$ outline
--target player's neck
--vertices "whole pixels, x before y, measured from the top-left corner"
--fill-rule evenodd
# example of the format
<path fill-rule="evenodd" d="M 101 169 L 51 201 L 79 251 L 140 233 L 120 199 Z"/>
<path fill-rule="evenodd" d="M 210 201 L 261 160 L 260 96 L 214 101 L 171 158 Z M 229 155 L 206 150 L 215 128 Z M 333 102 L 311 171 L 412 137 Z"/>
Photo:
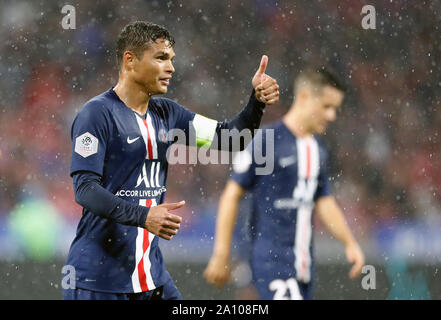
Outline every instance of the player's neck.
<path fill-rule="evenodd" d="M 312 136 L 312 132 L 309 131 L 307 126 L 305 126 L 305 123 L 307 123 L 304 118 L 303 115 L 298 108 L 295 108 L 293 106 L 283 118 L 283 122 L 287 128 L 291 131 L 293 135 L 299 138 L 304 138 Z"/>
<path fill-rule="evenodd" d="M 115 93 L 117 94 L 121 101 L 123 101 L 125 105 L 129 108 L 133 110 L 142 116 L 144 116 L 147 111 L 148 106 L 150 98 L 150 95 L 145 92 L 141 87 L 136 84 L 132 83 L 128 81 L 124 78 L 120 78 L 117 84 L 114 88 Z"/>

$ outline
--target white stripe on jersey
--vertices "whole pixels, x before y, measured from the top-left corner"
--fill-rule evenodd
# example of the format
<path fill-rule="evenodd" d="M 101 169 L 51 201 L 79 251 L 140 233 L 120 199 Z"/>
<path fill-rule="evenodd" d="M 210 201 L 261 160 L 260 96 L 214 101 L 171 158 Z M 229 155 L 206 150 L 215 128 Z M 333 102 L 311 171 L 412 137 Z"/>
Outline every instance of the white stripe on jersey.
<path fill-rule="evenodd" d="M 141 118 L 135 115 L 141 134 L 145 144 L 146 150 L 146 159 L 149 159 L 148 144 L 148 136 L 147 129 Z"/>
<path fill-rule="evenodd" d="M 298 181 L 300 181 L 306 179 L 307 164 L 305 139 L 296 138 L 297 145 L 297 149 L 298 169 Z"/>
<path fill-rule="evenodd" d="M 149 113 L 147 113 L 147 118 L 148 130 L 150 134 L 150 138 L 152 146 L 153 156 L 152 154 L 152 159 L 158 159 L 158 154 L 156 136 L 156 131 L 153 125 L 152 119 Z"/>
<path fill-rule="evenodd" d="M 145 272 L 147 285 L 149 290 L 155 289 L 156 288 L 152 278 L 150 270 L 151 268 L 151 262 L 149 258 L 150 251 L 151 245 L 155 235 L 149 232 L 147 233 L 149 238 L 149 245 L 145 253 L 143 255 L 143 246 L 145 230 L 146 229 L 138 227 L 138 234 L 136 239 L 135 256 L 135 268 L 131 276 L 132 281 L 132 285 L 134 293 L 142 292 L 139 274 L 138 266 L 142 258 L 143 259 L 144 271 Z M 139 199 L 139 205 L 146 206 L 146 199 Z M 157 204 L 155 199 L 152 199 L 151 207 L 156 206 Z"/>
<path fill-rule="evenodd" d="M 317 141 L 313 138 L 311 138 L 311 145 L 310 143 L 311 151 L 311 168 L 310 179 L 312 179 L 317 180 L 319 175 L 320 170 L 319 153 L 319 147 Z M 314 194 L 315 192 L 315 187 L 314 189 Z"/>
<path fill-rule="evenodd" d="M 149 245 L 144 255 L 144 260 L 143 258 L 144 264 L 144 268 L 146 276 L 146 280 L 149 290 L 152 290 L 156 288 L 155 283 L 154 285 L 153 279 L 151 273 L 151 262 L 149 257 L 150 251 L 152 246 L 151 245 L 153 240 L 155 236 L 153 233 L 149 232 L 148 231 Z"/>
<path fill-rule="evenodd" d="M 159 172 L 160 174 L 161 163 L 159 162 L 157 162 L 156 171 L 155 179 L 156 185 L 157 187 L 161 187 L 159 183 Z"/>
<path fill-rule="evenodd" d="M 139 128 L 145 144 L 146 150 L 146 159 L 157 159 L 158 157 L 156 138 L 155 133 L 156 133 L 152 123 L 151 118 L 149 114 L 147 114 L 147 121 L 146 119 L 147 127 L 145 125 L 143 120 L 138 116 L 135 115 Z M 150 137 L 150 141 L 152 148 L 152 154 L 149 153 L 148 143 L 149 139 Z"/>
<path fill-rule="evenodd" d="M 297 210 L 296 228 L 294 245 L 295 263 L 295 267 L 298 280 L 307 284 L 310 280 L 310 275 L 311 259 L 310 248 L 312 232 L 312 212 L 314 207 L 312 203 L 317 186 L 317 181 L 319 173 L 319 150 L 317 142 L 314 138 L 305 138 L 301 139 L 297 138 L 298 172 L 298 182 L 293 195 L 302 199 Z"/>
<path fill-rule="evenodd" d="M 143 239 L 144 229 L 139 227 L 138 228 L 138 234 L 136 239 L 135 252 L 135 268 L 133 272 L 131 277 L 132 279 L 132 284 L 134 293 L 137 293 L 142 292 L 138 273 L 138 265 L 141 260 L 143 256 Z"/>

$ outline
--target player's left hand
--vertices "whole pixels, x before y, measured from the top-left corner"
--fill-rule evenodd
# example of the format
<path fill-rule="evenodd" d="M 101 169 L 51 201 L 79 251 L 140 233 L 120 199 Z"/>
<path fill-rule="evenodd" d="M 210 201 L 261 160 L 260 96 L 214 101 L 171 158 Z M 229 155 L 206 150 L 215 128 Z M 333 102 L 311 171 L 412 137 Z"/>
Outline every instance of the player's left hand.
<path fill-rule="evenodd" d="M 258 100 L 263 103 L 267 105 L 271 105 L 277 103 L 279 99 L 279 87 L 276 80 L 265 73 L 268 62 L 268 57 L 263 54 L 260 64 L 259 68 L 255 74 L 252 80 L 252 84 L 255 91 L 255 95 Z"/>
<path fill-rule="evenodd" d="M 365 262 L 364 254 L 359 246 L 357 242 L 351 242 L 353 243 L 348 244 L 345 249 L 347 260 L 348 262 L 353 264 L 353 265 L 349 273 L 349 278 L 354 279 L 360 275 Z"/>

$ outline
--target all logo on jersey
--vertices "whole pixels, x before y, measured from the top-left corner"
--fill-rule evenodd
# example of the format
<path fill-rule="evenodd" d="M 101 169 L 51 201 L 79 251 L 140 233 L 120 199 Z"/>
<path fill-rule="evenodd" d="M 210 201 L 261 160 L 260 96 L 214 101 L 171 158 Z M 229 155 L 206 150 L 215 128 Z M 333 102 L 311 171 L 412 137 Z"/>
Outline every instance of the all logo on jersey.
<path fill-rule="evenodd" d="M 300 139 L 298 138 L 296 142 L 297 146 L 297 155 L 293 155 L 280 158 L 279 163 L 282 168 L 285 168 L 296 163 L 297 161 L 297 173 L 298 177 L 297 184 L 293 190 L 291 198 L 279 198 L 274 201 L 274 207 L 277 209 L 296 209 L 300 207 L 307 207 L 308 210 L 314 206 L 313 198 L 318 186 L 318 177 L 320 168 L 319 161 L 319 154 L 317 142 L 311 138 Z"/>
<path fill-rule="evenodd" d="M 163 128 L 162 128 L 158 131 L 158 135 L 159 141 L 160 141 L 164 143 L 167 143 L 168 141 L 168 132 Z"/>
<path fill-rule="evenodd" d="M 83 157 L 86 158 L 98 152 L 98 139 L 90 133 L 88 132 L 87 132 L 77 137 L 75 141 L 75 152 L 79 154 Z"/>
<path fill-rule="evenodd" d="M 143 182 L 146 188 L 150 188 L 161 187 L 159 183 L 160 163 L 160 162 L 155 161 L 151 163 L 150 171 L 148 175 L 147 172 L 147 168 L 145 162 L 142 168 L 142 170 L 139 176 L 138 175 L 137 183 L 135 187 L 139 187 Z"/>
<path fill-rule="evenodd" d="M 160 175 L 161 167 L 161 163 L 158 161 L 154 161 L 150 162 L 145 162 L 139 175 L 135 187 L 137 189 L 122 189 L 117 191 L 116 194 L 117 196 L 128 197 L 157 197 L 161 195 L 166 192 L 166 187 L 163 185 L 161 185 Z M 150 163 L 150 166 L 146 165 Z"/>
<path fill-rule="evenodd" d="M 311 179 L 307 180 L 305 179 L 300 179 L 297 185 L 294 189 L 292 198 L 281 198 L 274 201 L 274 207 L 277 209 L 296 209 L 302 206 L 313 207 L 314 203 L 313 198 L 314 193 L 317 187 L 317 183 L 318 183 L 317 179 Z"/>

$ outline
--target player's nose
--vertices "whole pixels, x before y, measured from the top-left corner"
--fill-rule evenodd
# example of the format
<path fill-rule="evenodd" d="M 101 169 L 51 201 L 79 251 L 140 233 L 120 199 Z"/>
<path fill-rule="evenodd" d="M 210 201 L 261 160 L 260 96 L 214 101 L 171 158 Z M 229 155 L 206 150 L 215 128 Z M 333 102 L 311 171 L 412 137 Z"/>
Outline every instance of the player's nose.
<path fill-rule="evenodd" d="M 336 119 L 336 110 L 334 108 L 330 108 L 327 110 L 326 117 L 328 122 L 334 122 Z"/>
<path fill-rule="evenodd" d="M 170 74 L 175 72 L 175 69 L 172 62 L 170 60 L 168 64 L 167 62 L 166 69 L 165 71 L 169 73 L 170 73 Z"/>

